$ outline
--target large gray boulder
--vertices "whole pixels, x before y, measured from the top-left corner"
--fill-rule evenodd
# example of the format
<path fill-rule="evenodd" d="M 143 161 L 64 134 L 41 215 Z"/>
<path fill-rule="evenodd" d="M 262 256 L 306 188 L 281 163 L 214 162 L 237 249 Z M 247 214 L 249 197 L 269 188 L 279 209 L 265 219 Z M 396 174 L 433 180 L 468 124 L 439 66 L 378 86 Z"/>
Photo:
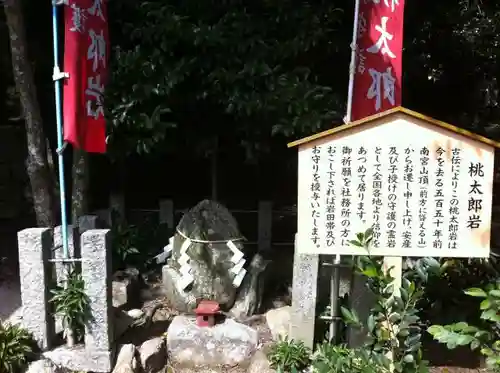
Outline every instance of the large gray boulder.
<path fill-rule="evenodd" d="M 232 284 L 236 275 L 230 271 L 236 265 L 232 260 L 234 253 L 227 243 L 230 239 L 248 262 L 249 255 L 243 244 L 243 237 L 234 218 L 227 208 L 214 201 L 204 200 L 194 207 L 183 216 L 177 227 L 173 242 L 172 254 L 163 269 L 163 282 L 166 295 L 174 308 L 181 312 L 192 312 L 196 307 L 198 302 L 203 299 L 215 300 L 220 304 L 222 309 L 227 311 L 233 306 L 239 286 Z M 189 275 L 184 274 L 180 267 L 185 267 L 186 254 L 188 257 Z M 186 251 L 184 256 L 182 252 L 183 244 Z M 188 245 L 184 245 L 189 238 Z M 185 283 L 187 276 L 189 280 Z"/>

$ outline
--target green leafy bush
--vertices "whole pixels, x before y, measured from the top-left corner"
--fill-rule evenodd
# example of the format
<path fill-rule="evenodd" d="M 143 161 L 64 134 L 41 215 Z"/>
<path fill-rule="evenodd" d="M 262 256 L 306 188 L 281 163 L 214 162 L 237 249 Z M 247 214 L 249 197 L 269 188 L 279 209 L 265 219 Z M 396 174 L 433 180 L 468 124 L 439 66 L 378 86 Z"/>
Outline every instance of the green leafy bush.
<path fill-rule="evenodd" d="M 278 373 L 298 373 L 309 365 L 311 351 L 301 342 L 294 341 L 287 338 L 280 338 L 280 340 L 273 344 L 269 353 L 268 356 L 272 368 L 276 369 Z"/>
<path fill-rule="evenodd" d="M 424 286 L 430 275 L 440 273 L 440 264 L 434 258 L 424 258 L 417 261 L 412 269 L 405 271 L 402 277 L 402 286 L 395 293 L 394 284 L 395 278 L 390 275 L 392 268 L 384 269 L 383 258 L 367 256 L 358 256 L 355 261 L 354 265 L 357 272 L 365 276 L 367 280 L 367 285 L 374 297 L 375 305 L 371 310 L 366 323 L 361 322 L 355 311 L 342 307 L 341 309 L 343 317 L 346 323 L 354 327 L 363 328 L 367 333 L 367 341 L 365 347 L 370 353 L 373 361 L 379 366 L 388 368 L 392 364 L 392 369 L 396 372 L 421 372 L 427 370 L 427 362 L 422 359 L 421 326 L 416 304 L 424 295 Z M 372 237 L 372 230 L 368 229 L 365 233 L 357 233 L 357 240 L 351 241 L 352 245 L 365 248 L 369 254 Z"/>
<path fill-rule="evenodd" d="M 475 299 L 466 295 L 463 290 L 471 288 L 484 288 L 489 284 L 495 282 L 500 275 L 498 260 L 492 257 L 487 260 L 475 258 L 443 258 L 440 260 L 442 269 L 441 275 L 432 277 L 426 287 L 425 295 L 419 305 L 421 312 L 421 318 L 427 320 L 429 326 L 435 324 L 448 324 L 457 320 L 466 320 L 473 323 L 478 323 L 480 322 Z"/>
<path fill-rule="evenodd" d="M 335 345 L 325 342 L 318 346 L 317 349 L 312 358 L 312 364 L 314 373 L 389 373 L 388 367 L 379 364 L 373 361 L 371 354 L 367 349 L 351 349 L 347 348 L 343 345 Z"/>
<path fill-rule="evenodd" d="M 473 350 L 479 350 L 482 355 L 486 357 L 486 363 L 489 368 L 500 372 L 500 283 L 489 284 L 484 290 L 480 288 L 471 288 L 463 292 L 469 296 L 483 299 L 479 306 L 481 311 L 480 318 L 484 322 L 484 327 L 473 326 L 464 321 L 447 325 L 434 325 L 428 328 L 428 332 L 439 342 L 445 344 L 449 349 L 453 349 L 459 346 L 469 346 Z"/>
<path fill-rule="evenodd" d="M 129 224 L 118 218 L 117 212 L 113 211 L 113 221 L 121 222 L 113 225 L 111 230 L 112 238 L 112 243 L 113 271 L 122 270 L 131 267 L 137 268 L 142 272 L 147 272 L 151 267 L 154 258 L 168 242 L 168 238 L 166 233 L 169 233 L 168 227 L 156 223 L 151 219 L 146 219 L 137 225 Z"/>
<path fill-rule="evenodd" d="M 16 373 L 21 371 L 28 361 L 31 355 L 36 348 L 36 345 L 30 333 L 24 329 L 18 326 L 9 324 L 0 324 L 0 372 L 5 372 Z"/>
<path fill-rule="evenodd" d="M 130 263 L 139 255 L 138 245 L 139 237 L 139 231 L 138 227 L 134 225 L 116 224 L 111 228 L 112 236 L 112 253 L 114 270 L 119 270 L 127 268 Z"/>
<path fill-rule="evenodd" d="M 77 272 L 74 267 L 70 267 L 65 281 L 63 286 L 58 286 L 51 291 L 53 295 L 50 301 L 55 307 L 55 313 L 63 317 L 64 335 L 70 345 L 74 343 L 82 340 L 84 334 L 85 326 L 90 319 L 91 315 L 90 308 L 90 301 L 84 290 L 84 282 L 80 273 Z"/>

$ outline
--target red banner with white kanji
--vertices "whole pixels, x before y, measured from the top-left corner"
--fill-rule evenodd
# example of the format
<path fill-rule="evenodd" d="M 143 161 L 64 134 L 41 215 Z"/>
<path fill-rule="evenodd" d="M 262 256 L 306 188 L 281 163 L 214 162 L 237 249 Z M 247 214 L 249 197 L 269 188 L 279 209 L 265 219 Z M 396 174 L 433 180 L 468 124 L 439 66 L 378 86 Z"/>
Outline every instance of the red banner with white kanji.
<path fill-rule="evenodd" d="M 352 96 L 351 121 L 359 120 L 366 117 L 401 105 L 402 95 L 402 56 L 404 12 L 404 0 L 358 0 L 359 4 L 357 36 L 357 44 L 354 81 Z"/>
<path fill-rule="evenodd" d="M 69 0 L 69 4 L 65 6 L 65 35 L 64 58 L 64 71 L 70 75 L 65 81 L 63 95 L 64 140 L 76 147 L 89 152 L 102 153 L 106 152 L 106 125 L 103 107 L 103 95 L 108 73 L 108 32 L 106 0 Z"/>

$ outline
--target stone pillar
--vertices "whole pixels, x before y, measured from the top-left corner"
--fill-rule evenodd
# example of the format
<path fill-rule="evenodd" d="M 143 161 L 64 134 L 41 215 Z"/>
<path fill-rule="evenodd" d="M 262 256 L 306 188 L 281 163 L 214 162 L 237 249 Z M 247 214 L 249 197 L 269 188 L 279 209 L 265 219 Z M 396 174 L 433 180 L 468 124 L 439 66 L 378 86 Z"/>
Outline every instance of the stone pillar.
<path fill-rule="evenodd" d="M 268 201 L 260 201 L 258 211 L 258 250 L 261 252 L 265 252 L 271 250 L 272 240 L 272 202 Z"/>
<path fill-rule="evenodd" d="M 105 227 L 111 227 L 112 223 L 111 214 L 111 209 L 107 208 L 109 209 L 100 209 L 95 211 L 95 213 L 98 218 L 98 220 L 100 220 Z"/>
<path fill-rule="evenodd" d="M 78 218 L 78 223 L 79 233 L 80 235 L 89 230 L 96 229 L 98 229 L 98 216 L 96 215 L 85 215 Z"/>
<path fill-rule="evenodd" d="M 159 220 L 160 224 L 166 224 L 172 231 L 176 228 L 174 226 L 175 214 L 173 201 L 169 199 L 162 199 L 159 203 Z"/>
<path fill-rule="evenodd" d="M 122 223 L 126 221 L 126 217 L 125 198 L 123 194 L 111 194 L 109 201 L 109 211 L 111 215 L 111 224 Z"/>
<path fill-rule="evenodd" d="M 317 285 L 319 269 L 319 255 L 307 255 L 299 254 L 295 245 L 293 274 L 292 297 L 291 323 L 290 330 L 290 338 L 302 341 L 308 348 L 313 348 L 316 316 L 316 311 Z"/>
<path fill-rule="evenodd" d="M 109 230 L 90 230 L 82 234 L 81 238 L 82 258 L 82 275 L 85 282 L 85 292 L 89 298 L 92 317 L 86 329 L 85 338 L 85 349 L 89 358 L 93 360 L 93 365 L 98 366 L 105 372 L 110 371 L 113 356 L 112 347 L 112 342 L 114 339 L 113 326 L 114 322 L 113 318 L 112 293 L 111 245 L 110 243 L 111 235 Z"/>
<path fill-rule="evenodd" d="M 49 302 L 51 296 L 50 291 L 52 283 L 52 275 L 49 260 L 53 246 L 53 238 L 51 229 L 45 228 L 30 228 L 18 232 L 18 240 L 21 294 L 23 309 L 23 320 L 22 325 L 33 334 L 34 338 L 42 349 L 46 349 L 50 348 L 55 332 L 55 323 L 51 312 L 52 308 Z"/>

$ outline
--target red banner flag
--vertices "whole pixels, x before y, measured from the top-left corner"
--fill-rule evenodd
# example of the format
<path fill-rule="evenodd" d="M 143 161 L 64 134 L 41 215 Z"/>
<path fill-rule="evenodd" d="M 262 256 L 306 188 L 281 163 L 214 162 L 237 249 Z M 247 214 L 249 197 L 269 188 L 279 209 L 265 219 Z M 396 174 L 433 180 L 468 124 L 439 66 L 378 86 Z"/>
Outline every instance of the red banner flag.
<path fill-rule="evenodd" d="M 357 23 L 357 46 L 355 58 L 355 69 L 353 78 L 352 92 L 348 92 L 351 100 L 350 115 L 350 120 L 354 121 L 401 105 L 402 87 L 402 57 L 404 10 L 404 0 L 358 0 L 359 4 Z"/>
<path fill-rule="evenodd" d="M 76 147 L 89 152 L 102 153 L 106 152 L 106 125 L 103 108 L 103 96 L 108 70 L 108 33 L 106 0 L 69 0 L 69 4 L 65 6 L 65 36 L 64 59 L 64 71 L 69 74 L 69 78 L 65 80 L 63 101 L 64 133 L 64 140 Z"/>

